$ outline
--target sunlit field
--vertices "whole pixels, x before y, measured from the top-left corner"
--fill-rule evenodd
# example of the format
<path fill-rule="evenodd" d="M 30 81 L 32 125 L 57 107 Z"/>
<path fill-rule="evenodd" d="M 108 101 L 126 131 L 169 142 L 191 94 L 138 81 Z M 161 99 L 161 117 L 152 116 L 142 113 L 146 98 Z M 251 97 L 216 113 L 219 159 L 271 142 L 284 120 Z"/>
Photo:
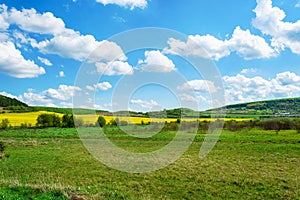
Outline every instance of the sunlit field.
<path fill-rule="evenodd" d="M 21 124 L 26 124 L 29 126 L 35 126 L 38 115 L 46 113 L 50 114 L 54 114 L 53 112 L 41 111 L 37 112 L 19 113 L 8 113 L 0 114 L 0 121 L 3 119 L 7 119 L 9 120 L 9 124 L 13 127 L 17 126 L 21 126 Z M 118 118 L 120 122 L 121 121 L 125 121 L 129 124 L 142 124 L 155 123 L 174 122 L 178 119 L 174 118 L 152 118 L 140 117 L 118 116 L 104 116 L 105 119 L 108 124 L 112 119 Z M 76 115 L 76 118 L 82 119 L 85 125 L 95 124 L 99 115 L 94 115 L 91 114 L 87 115 Z M 215 118 L 203 118 L 199 119 L 195 118 L 185 118 L 181 120 L 184 121 L 188 122 L 200 120 L 201 121 L 213 121 L 217 119 Z M 231 120 L 240 121 L 245 121 L 253 119 L 251 118 L 225 118 L 225 121 Z M 61 117 L 64 115 L 60 113 L 59 113 L 54 113 Z"/>
<path fill-rule="evenodd" d="M 299 173 L 300 159 L 300 135 L 295 130 L 281 131 L 278 135 L 273 131 L 267 131 L 256 129 L 250 130 L 246 129 L 234 132 L 224 130 L 214 148 L 204 159 L 199 159 L 199 153 L 205 134 L 201 132 L 197 134 L 193 143 L 189 149 L 180 159 L 163 169 L 149 173 L 139 173 L 135 174 L 122 172 L 110 168 L 99 162 L 87 151 L 78 137 L 76 129 L 49 128 L 51 129 L 12 129 L 0 131 L 0 138 L 7 146 L 4 152 L 8 157 L 0 159 L 0 199 L 69 199 L 73 196 L 89 199 L 299 199 L 300 191 Z M 117 145 L 129 151 L 136 152 L 152 151 L 164 147 L 173 137 L 176 132 L 170 131 L 160 133 L 149 139 L 132 138 L 114 128 L 107 127 L 107 137 Z M 88 133 L 92 132 L 98 128 L 82 128 Z M 147 126 L 139 126 L 138 131 L 144 130 Z"/>
<path fill-rule="evenodd" d="M 21 126 L 21 124 L 25 124 L 25 123 L 30 126 L 35 126 L 37 118 L 40 114 L 48 113 L 49 114 L 54 114 L 53 112 L 39 111 L 37 112 L 17 113 L 10 113 L 0 114 L 0 121 L 3 119 L 7 119 L 9 120 L 9 124 L 14 127 L 15 126 Z M 56 113 L 57 115 L 62 116 L 63 114 Z"/>

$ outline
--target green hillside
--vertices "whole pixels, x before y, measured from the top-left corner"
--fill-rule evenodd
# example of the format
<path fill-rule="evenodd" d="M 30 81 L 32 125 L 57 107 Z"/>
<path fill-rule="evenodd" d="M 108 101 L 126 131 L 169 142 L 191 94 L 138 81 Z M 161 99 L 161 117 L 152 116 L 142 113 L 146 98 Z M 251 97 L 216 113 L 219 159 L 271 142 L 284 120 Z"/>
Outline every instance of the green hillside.
<path fill-rule="evenodd" d="M 1 95 L 0 96 L 0 107 L 16 106 L 28 107 L 28 105 L 16 99 L 8 97 Z"/>
<path fill-rule="evenodd" d="M 283 99 L 278 99 L 270 100 L 245 103 L 230 105 L 220 108 L 209 110 L 209 112 L 214 113 L 218 113 L 223 112 L 225 108 L 227 114 L 250 115 L 261 115 L 259 116 L 266 115 L 299 115 L 300 113 L 300 98 L 285 98 Z"/>

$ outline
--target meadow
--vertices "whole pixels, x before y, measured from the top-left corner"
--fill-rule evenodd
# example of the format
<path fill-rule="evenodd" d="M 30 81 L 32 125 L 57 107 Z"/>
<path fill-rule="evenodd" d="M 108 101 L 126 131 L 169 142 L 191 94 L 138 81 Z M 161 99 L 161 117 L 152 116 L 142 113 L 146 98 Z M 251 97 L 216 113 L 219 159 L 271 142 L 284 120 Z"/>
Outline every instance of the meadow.
<path fill-rule="evenodd" d="M 126 173 L 109 168 L 96 160 L 85 148 L 78 137 L 76 129 L 48 128 L 50 129 L 10 129 L 0 131 L 0 138 L 7 146 L 5 153 L 8 157 L 0 159 L 0 199 L 67 199 L 71 197 L 80 197 L 84 199 L 219 199 L 299 199 L 300 193 L 300 135 L 294 130 L 281 130 L 278 135 L 273 131 L 267 131 L 259 129 L 243 129 L 235 132 L 224 130 L 219 138 L 217 143 L 213 150 L 203 159 L 199 159 L 199 150 L 205 136 L 205 132 L 199 132 L 196 136 L 194 141 L 186 153 L 179 159 L 167 167 L 160 170 L 148 173 Z M 151 151 L 162 147 L 172 139 L 175 133 L 174 131 L 161 132 L 148 139 L 134 138 L 130 137 L 114 127 L 108 127 L 105 134 L 117 145 L 130 151 L 137 152 Z M 81 128 L 87 132 L 95 131 L 95 127 Z M 139 131 L 143 131 L 148 126 L 139 126 Z"/>

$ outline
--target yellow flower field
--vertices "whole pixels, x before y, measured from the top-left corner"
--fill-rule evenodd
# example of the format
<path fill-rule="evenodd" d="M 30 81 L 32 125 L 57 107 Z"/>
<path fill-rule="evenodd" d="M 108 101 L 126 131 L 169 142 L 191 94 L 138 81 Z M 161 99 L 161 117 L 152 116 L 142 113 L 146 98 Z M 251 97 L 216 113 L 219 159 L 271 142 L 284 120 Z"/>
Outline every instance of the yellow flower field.
<path fill-rule="evenodd" d="M 10 113 L 0 114 L 0 121 L 3 119 L 8 119 L 10 123 L 11 126 L 21 126 L 21 124 L 25 124 L 26 123 L 28 125 L 35 126 L 38 115 L 45 113 L 53 114 L 53 112 L 41 111 L 37 112 L 19 113 Z M 118 118 L 120 122 L 121 121 L 125 121 L 129 123 L 130 124 L 141 124 L 142 122 L 146 124 L 146 123 L 161 122 L 161 123 L 166 121 L 169 122 L 173 122 L 177 120 L 178 119 L 170 118 L 166 119 L 160 118 L 153 118 L 139 117 L 117 116 L 104 116 L 105 119 L 108 124 L 112 119 Z M 83 120 L 84 124 L 94 124 L 96 121 L 99 115 L 95 115 L 89 114 L 91 115 L 77 115 L 76 117 Z M 225 118 L 226 121 L 230 120 L 243 121 L 247 120 L 251 120 L 251 118 Z M 198 119 L 194 118 L 187 118 L 182 120 L 183 121 L 195 121 Z M 216 119 L 204 118 L 203 118 L 199 120 L 201 121 L 205 121 L 203 120 L 209 121 L 214 120 Z M 59 113 L 58 113 L 54 113 L 61 117 L 64 115 Z"/>
<path fill-rule="evenodd" d="M 11 126 L 21 126 L 22 122 L 24 125 L 25 123 L 28 125 L 35 126 L 38 115 L 45 113 L 53 114 L 53 112 L 42 111 L 38 111 L 38 112 L 19 113 L 10 113 L 0 114 L 0 121 L 5 118 L 9 120 Z M 56 113 L 57 115 L 62 116 L 64 115 L 62 114 Z"/>

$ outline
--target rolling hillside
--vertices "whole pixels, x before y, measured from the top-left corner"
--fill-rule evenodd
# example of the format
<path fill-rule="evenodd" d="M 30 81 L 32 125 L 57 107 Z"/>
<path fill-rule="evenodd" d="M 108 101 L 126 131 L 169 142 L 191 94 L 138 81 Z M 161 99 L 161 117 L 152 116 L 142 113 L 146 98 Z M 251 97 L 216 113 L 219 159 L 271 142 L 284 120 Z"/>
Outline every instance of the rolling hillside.
<path fill-rule="evenodd" d="M 15 99 L 1 95 L 0 96 L 0 107 L 16 106 L 19 106 L 28 107 L 28 105 L 16 99 Z"/>
<path fill-rule="evenodd" d="M 273 115 L 282 116 L 300 116 L 300 97 L 296 98 L 290 98 L 261 101 L 228 105 L 224 107 L 209 110 L 201 112 L 195 111 L 185 108 L 178 108 L 157 112 L 142 113 L 140 112 L 129 112 L 131 116 L 155 117 L 156 115 L 163 116 L 162 112 L 170 118 L 179 118 L 182 113 L 182 117 L 195 117 L 200 115 L 202 117 L 208 117 L 212 114 L 216 115 L 225 111 L 228 117 L 233 116 L 275 116 Z M 14 99 L 1 95 L 0 96 L 0 111 L 5 112 L 16 112 L 20 113 L 24 112 L 45 111 L 60 113 L 72 113 L 72 108 L 60 108 L 28 106 L 28 105 L 16 99 Z M 123 111 L 112 113 L 105 111 L 101 110 L 97 110 L 96 113 L 102 113 L 106 115 L 123 115 L 128 112 Z M 91 109 L 77 109 L 76 112 L 78 114 L 92 114 L 96 112 Z"/>
<path fill-rule="evenodd" d="M 220 108 L 209 110 L 209 112 L 214 113 L 218 113 L 222 112 L 225 107 L 227 115 L 228 114 L 247 115 L 271 115 L 284 116 L 299 115 L 300 113 L 300 97 L 298 98 L 292 98 L 278 99 L 270 100 L 245 103 L 230 105 Z"/>

